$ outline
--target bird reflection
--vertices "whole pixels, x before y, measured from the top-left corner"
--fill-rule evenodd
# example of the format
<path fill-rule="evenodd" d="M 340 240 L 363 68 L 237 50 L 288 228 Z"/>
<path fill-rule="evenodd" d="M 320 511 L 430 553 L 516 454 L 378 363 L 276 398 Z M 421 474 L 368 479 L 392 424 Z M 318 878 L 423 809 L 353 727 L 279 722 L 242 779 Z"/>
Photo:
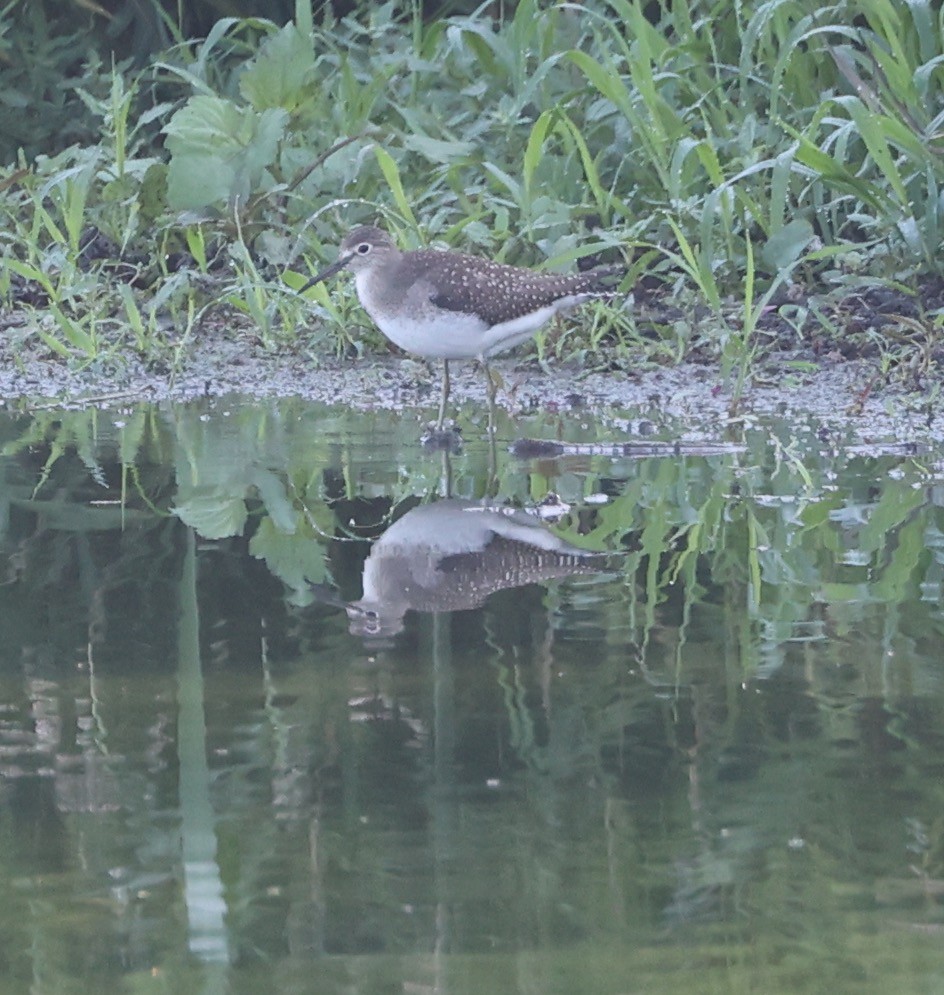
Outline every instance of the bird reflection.
<path fill-rule="evenodd" d="M 446 499 L 412 509 L 385 531 L 374 545 L 363 567 L 363 598 L 346 604 L 352 634 L 371 639 L 392 637 L 402 630 L 406 612 L 447 612 L 478 608 L 492 592 L 572 575 L 596 573 L 607 568 L 608 555 L 584 550 L 556 537 L 540 520 L 520 510 Z"/>

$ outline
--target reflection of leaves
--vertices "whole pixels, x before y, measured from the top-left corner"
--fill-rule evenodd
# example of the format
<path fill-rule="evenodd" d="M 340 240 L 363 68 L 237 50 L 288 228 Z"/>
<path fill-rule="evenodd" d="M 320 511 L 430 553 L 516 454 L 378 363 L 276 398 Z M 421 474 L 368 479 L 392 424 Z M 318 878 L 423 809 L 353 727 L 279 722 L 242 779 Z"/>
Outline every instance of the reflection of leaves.
<path fill-rule="evenodd" d="M 274 460 L 279 444 L 278 435 L 264 434 L 268 426 L 268 411 L 247 409 L 240 410 L 238 418 L 202 421 L 198 411 L 181 411 L 176 422 L 179 449 L 175 459 L 178 488 L 175 513 L 204 538 L 217 539 L 242 533 L 248 516 L 247 500 L 259 496 L 269 513 L 286 532 L 294 528 L 295 518 L 291 501 L 286 497 L 285 482 L 279 474 L 268 467 L 259 465 L 261 442 L 266 442 L 267 460 Z"/>
<path fill-rule="evenodd" d="M 800 519 L 805 529 L 816 529 L 826 525 L 835 511 L 842 507 L 842 495 L 837 491 L 831 493 L 820 495 L 814 500 L 809 500 L 803 508 L 800 514 Z"/>
<path fill-rule="evenodd" d="M 181 486 L 174 510 L 184 523 L 192 527 L 205 539 L 218 539 L 242 533 L 248 516 L 246 497 L 251 488 L 255 487 L 269 516 L 280 531 L 291 535 L 297 529 L 297 513 L 286 493 L 284 480 L 270 470 L 254 468 L 245 469 L 240 464 L 227 480 L 195 488 Z"/>
<path fill-rule="evenodd" d="M 285 483 L 283 479 L 270 471 L 261 470 L 251 474 L 251 481 L 256 487 L 268 513 L 280 531 L 288 534 L 295 533 L 297 526 L 297 513 L 286 493 Z"/>
<path fill-rule="evenodd" d="M 925 538 L 925 519 L 916 515 L 912 520 L 901 526 L 897 532 L 897 542 L 892 549 L 873 590 L 873 596 L 879 601 L 897 603 L 905 600 L 916 579 L 916 569 L 927 553 Z"/>
<path fill-rule="evenodd" d="M 207 539 L 218 539 L 241 534 L 248 515 L 245 502 L 241 497 L 215 490 L 208 492 L 197 492 L 175 505 L 173 511 L 185 524 L 193 528 L 198 534 Z"/>
<path fill-rule="evenodd" d="M 296 603 L 305 604 L 310 603 L 309 583 L 322 583 L 328 579 L 324 546 L 320 544 L 318 535 L 306 519 L 300 517 L 291 533 L 282 531 L 271 518 L 264 518 L 250 541 L 249 550 L 252 555 L 264 561 L 271 572 L 295 591 L 293 599 Z"/>
<path fill-rule="evenodd" d="M 153 408 L 140 407 L 130 415 L 89 409 L 70 411 L 54 409 L 37 413 L 17 436 L 5 441 L 0 452 L 4 457 L 17 457 L 25 453 L 47 453 L 41 471 L 36 477 L 32 490 L 35 496 L 62 472 L 70 472 L 63 465 L 73 453 L 84 467 L 88 477 L 98 488 L 108 489 L 110 477 L 105 471 L 114 459 L 116 446 L 118 461 L 123 471 L 134 468 L 138 462 L 162 462 L 162 455 L 153 449 L 160 444 L 160 427 L 156 425 Z M 61 488 L 61 480 L 54 485 Z M 123 489 L 122 501 L 127 497 Z"/>
<path fill-rule="evenodd" d="M 3 448 L 3 456 L 13 455 L 38 446 L 48 445 L 49 453 L 34 489 L 34 495 L 39 492 L 49 478 L 56 463 L 71 450 L 75 452 L 97 485 L 106 486 L 98 458 L 98 450 L 101 444 L 97 423 L 89 412 L 43 412 L 32 420 L 27 429 L 19 438 L 7 442 Z"/>
<path fill-rule="evenodd" d="M 149 429 L 152 413 L 150 409 L 142 406 L 135 409 L 125 423 L 119 430 L 119 459 L 123 466 L 133 466 L 141 452 Z"/>
<path fill-rule="evenodd" d="M 872 505 L 867 523 L 862 529 L 860 535 L 860 548 L 868 551 L 879 550 L 886 545 L 888 536 L 902 527 L 917 510 L 926 504 L 926 495 L 922 489 L 913 487 L 910 480 L 893 480 L 885 482 L 876 502 Z"/>

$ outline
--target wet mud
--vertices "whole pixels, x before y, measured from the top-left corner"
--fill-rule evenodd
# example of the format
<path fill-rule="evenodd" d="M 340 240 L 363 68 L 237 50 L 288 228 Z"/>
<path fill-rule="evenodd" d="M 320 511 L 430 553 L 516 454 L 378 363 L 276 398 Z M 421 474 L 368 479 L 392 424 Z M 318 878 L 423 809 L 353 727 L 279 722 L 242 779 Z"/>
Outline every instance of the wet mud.
<path fill-rule="evenodd" d="M 497 404 L 513 416 L 548 409 L 562 412 L 608 414 L 619 428 L 621 411 L 657 423 L 667 420 L 704 431 L 770 415 L 807 421 L 809 416 L 841 429 L 864 442 L 883 441 L 932 445 L 944 440 L 938 381 L 932 377 L 903 379 L 885 371 L 879 358 L 864 356 L 848 359 L 833 351 L 817 355 L 807 347 L 772 351 L 753 363 L 749 375 L 740 386 L 735 375 L 724 377 L 718 362 L 695 360 L 669 367 L 649 365 L 630 371 L 588 371 L 573 363 L 542 368 L 533 357 L 509 355 L 492 363 L 501 380 Z M 405 356 L 373 356 L 320 362 L 288 349 L 278 352 L 265 350 L 248 330 L 221 323 L 201 330 L 176 368 L 141 360 L 130 350 L 114 351 L 105 359 L 81 363 L 54 355 L 31 337 L 19 342 L 15 322 L 8 324 L 0 346 L 0 401 L 5 407 L 26 410 L 55 406 L 72 407 L 146 401 L 182 401 L 231 395 L 262 398 L 295 396 L 316 402 L 359 410 L 422 411 L 432 415 L 439 400 L 440 368 Z M 485 404 L 485 378 L 476 363 L 452 363 L 452 409 Z"/>

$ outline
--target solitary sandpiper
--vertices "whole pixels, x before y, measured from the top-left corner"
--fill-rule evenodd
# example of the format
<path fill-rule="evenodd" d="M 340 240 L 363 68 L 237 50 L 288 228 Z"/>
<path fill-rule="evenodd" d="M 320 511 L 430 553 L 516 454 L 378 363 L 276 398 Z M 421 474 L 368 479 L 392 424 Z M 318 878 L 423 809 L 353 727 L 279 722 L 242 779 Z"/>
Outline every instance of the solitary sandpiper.
<path fill-rule="evenodd" d="M 486 364 L 489 357 L 522 343 L 558 312 L 567 311 L 592 298 L 611 296 L 603 281 L 626 272 L 623 266 L 602 266 L 574 275 L 542 273 L 458 252 L 430 250 L 401 252 L 389 234 L 375 226 L 357 227 L 343 239 L 337 261 L 310 279 L 302 291 L 346 267 L 354 273 L 356 288 L 361 305 L 387 338 L 408 352 L 430 359 L 443 359 L 444 366 L 441 399 L 436 429 L 442 429 L 449 392 L 449 359 L 479 359 L 487 369 L 491 413 L 495 386 Z"/>

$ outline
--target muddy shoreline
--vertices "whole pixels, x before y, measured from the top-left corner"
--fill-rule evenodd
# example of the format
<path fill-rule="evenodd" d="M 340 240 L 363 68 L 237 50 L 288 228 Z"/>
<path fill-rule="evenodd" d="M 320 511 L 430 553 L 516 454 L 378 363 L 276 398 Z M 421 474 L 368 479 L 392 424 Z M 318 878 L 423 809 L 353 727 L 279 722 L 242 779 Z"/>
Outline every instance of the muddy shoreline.
<path fill-rule="evenodd" d="M 876 361 L 827 359 L 814 362 L 800 352 L 781 352 L 757 362 L 732 416 L 732 383 L 725 383 L 717 364 L 688 362 L 678 366 L 641 369 L 636 374 L 589 372 L 563 364 L 545 372 L 532 358 L 503 357 L 492 364 L 504 383 L 498 394 L 499 405 L 514 416 L 550 407 L 559 412 L 584 411 L 621 425 L 626 417 L 646 418 L 656 425 L 670 423 L 701 435 L 719 431 L 734 421 L 776 416 L 808 422 L 811 417 L 865 443 L 888 442 L 936 446 L 944 442 L 944 421 L 935 389 L 917 390 L 882 381 Z M 439 370 L 406 357 L 372 357 L 315 362 L 295 352 L 268 353 L 239 334 L 231 338 L 211 337 L 193 344 L 177 372 L 150 368 L 128 353 L 104 363 L 89 362 L 81 366 L 43 352 L 6 346 L 0 364 L 0 403 L 9 410 L 27 411 L 57 407 L 116 406 L 138 401 L 169 402 L 236 395 L 260 399 L 293 397 L 360 410 L 420 410 L 431 415 L 439 400 Z M 484 404 L 484 377 L 474 363 L 454 363 L 452 383 L 452 408 L 461 412 L 464 406 Z"/>

